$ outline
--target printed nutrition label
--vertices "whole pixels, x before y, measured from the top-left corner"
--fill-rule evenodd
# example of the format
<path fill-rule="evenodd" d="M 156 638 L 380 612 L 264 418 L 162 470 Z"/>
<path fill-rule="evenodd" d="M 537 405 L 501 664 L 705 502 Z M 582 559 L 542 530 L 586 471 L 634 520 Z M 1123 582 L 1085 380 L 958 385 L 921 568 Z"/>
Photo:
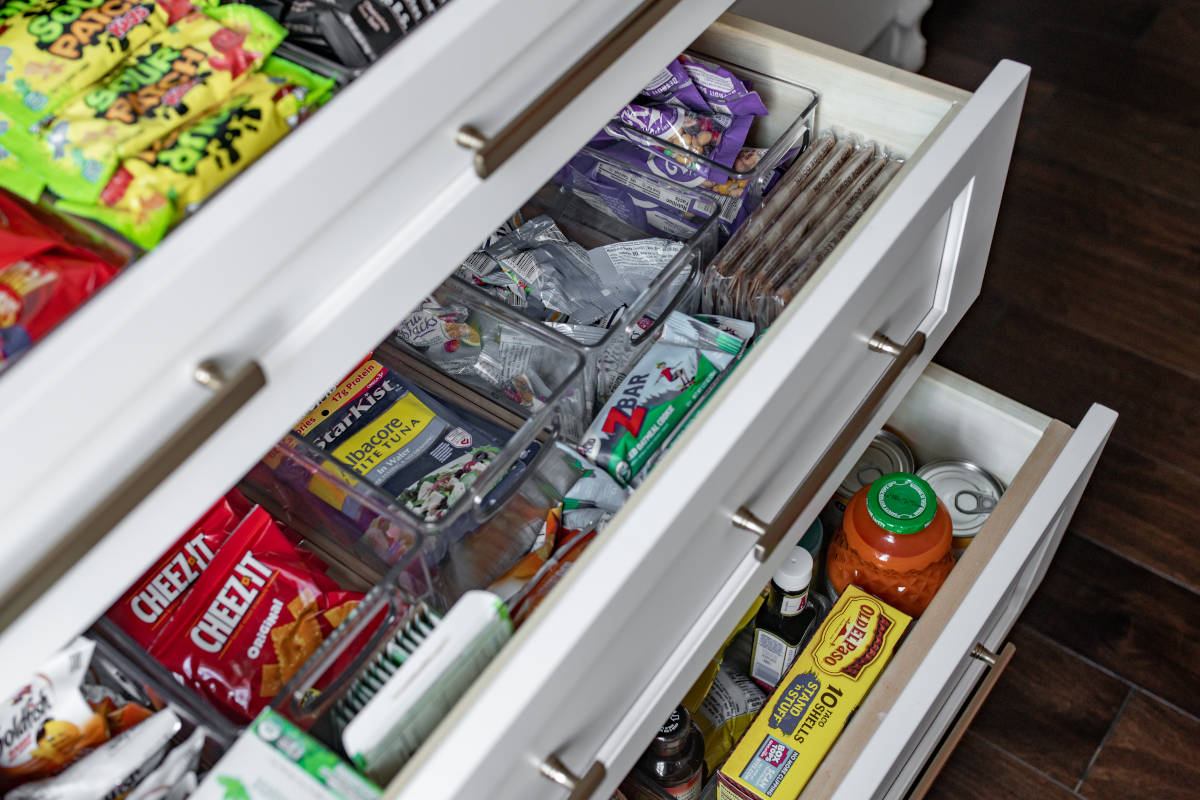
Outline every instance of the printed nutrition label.
<path fill-rule="evenodd" d="M 759 629 L 755 631 L 751 672 L 751 677 L 762 683 L 776 687 L 795 659 L 799 649 L 789 645 L 780 637 L 768 631 Z"/>

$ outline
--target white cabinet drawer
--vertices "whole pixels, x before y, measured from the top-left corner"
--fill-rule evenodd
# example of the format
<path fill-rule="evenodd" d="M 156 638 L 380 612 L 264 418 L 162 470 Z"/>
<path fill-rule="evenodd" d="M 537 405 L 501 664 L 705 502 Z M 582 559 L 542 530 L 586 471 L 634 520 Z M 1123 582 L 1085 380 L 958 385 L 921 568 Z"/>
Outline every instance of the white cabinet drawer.
<path fill-rule="evenodd" d="M 767 517 L 804 478 L 801 497 L 780 514 L 811 519 L 843 475 L 836 470 L 848 447 L 865 445 L 866 426 L 901 397 L 978 293 L 1028 72 L 1018 65 L 1002 63 L 974 97 L 738 18 L 725 18 L 694 43 L 696 51 L 761 73 L 754 84 L 771 106 L 772 75 L 810 85 L 822 94 L 819 125 L 855 131 L 910 156 L 904 170 L 721 389 L 574 569 L 391 787 L 398 797 L 472 797 L 483 788 L 493 799 L 556 796 L 536 765 L 552 755 L 580 775 L 598 758 L 611 772 L 598 797 L 614 784 L 637 753 L 630 751 L 682 695 L 698 644 L 761 585 L 785 552 L 766 547 L 760 561 L 754 535 L 733 526 L 732 515 L 744 505 Z M 876 332 L 911 345 L 900 360 L 866 346 Z"/>
<path fill-rule="evenodd" d="M 1096 404 L 1075 430 L 935 365 L 930 365 L 904 398 L 892 397 L 872 420 L 871 428 L 840 464 L 839 476 L 849 469 L 878 426 L 886 423 L 914 446 L 918 463 L 941 458 L 964 458 L 984 466 L 1009 486 L 1002 500 L 841 735 L 800 798 L 902 798 L 925 767 L 931 753 L 986 668 L 969 654 L 977 643 L 999 653 L 1014 622 L 1044 574 L 1115 421 L 1115 413 Z M 665 663 L 640 690 L 617 727 L 595 755 L 613 777 L 594 796 L 602 798 L 633 765 L 659 725 L 692 684 L 772 572 L 747 554 L 692 624 L 679 632 L 676 646 Z M 819 502 L 801 515 L 784 542 L 795 543 L 819 511 Z M 588 685 L 604 680 L 608 660 L 597 666 Z M 626 640 L 624 650 L 641 653 L 644 643 Z M 804 472 L 792 472 L 791 481 L 801 480 Z"/>

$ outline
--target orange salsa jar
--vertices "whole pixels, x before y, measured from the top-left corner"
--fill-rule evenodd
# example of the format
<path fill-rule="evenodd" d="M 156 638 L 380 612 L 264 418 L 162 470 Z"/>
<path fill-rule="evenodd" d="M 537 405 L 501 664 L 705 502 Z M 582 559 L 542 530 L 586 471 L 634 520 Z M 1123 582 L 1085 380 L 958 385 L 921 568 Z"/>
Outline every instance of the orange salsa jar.
<path fill-rule="evenodd" d="M 834 590 L 840 594 L 852 583 L 915 618 L 923 613 L 955 563 L 951 554 L 952 524 L 949 514 L 926 481 L 910 473 L 890 473 L 858 491 L 849 502 L 842 524 L 830 544 L 827 560 L 828 576 Z"/>

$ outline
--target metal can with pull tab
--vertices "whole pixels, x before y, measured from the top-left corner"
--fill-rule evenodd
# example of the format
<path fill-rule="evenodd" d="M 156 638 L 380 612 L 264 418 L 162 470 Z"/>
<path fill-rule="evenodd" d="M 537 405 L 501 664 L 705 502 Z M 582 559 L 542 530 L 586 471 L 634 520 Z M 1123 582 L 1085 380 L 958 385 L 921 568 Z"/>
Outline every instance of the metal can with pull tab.
<path fill-rule="evenodd" d="M 853 468 L 845 477 L 834 496 L 819 515 L 826 532 L 836 531 L 840 526 L 848 503 L 858 490 L 886 474 L 898 472 L 914 473 L 915 462 L 911 449 L 900 437 L 888 430 L 881 430 L 874 438 Z"/>
<path fill-rule="evenodd" d="M 964 460 L 955 459 L 930 462 L 919 469 L 916 474 L 929 483 L 950 514 L 953 529 L 952 544 L 953 556 L 958 559 L 984 525 L 1005 491 L 1003 483 L 981 466 Z"/>

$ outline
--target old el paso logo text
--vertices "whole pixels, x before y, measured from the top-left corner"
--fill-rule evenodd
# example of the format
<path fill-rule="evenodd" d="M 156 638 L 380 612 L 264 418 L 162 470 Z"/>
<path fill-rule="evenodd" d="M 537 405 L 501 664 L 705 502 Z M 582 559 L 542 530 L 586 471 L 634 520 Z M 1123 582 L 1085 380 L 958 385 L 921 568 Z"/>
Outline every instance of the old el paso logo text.
<path fill-rule="evenodd" d="M 609 410 L 602 427 L 604 434 L 613 434 L 618 426 L 625 428 L 633 436 L 638 436 L 648 410 L 640 404 L 640 394 L 645 388 L 648 381 L 648 375 L 630 375 L 626 381 L 620 396 Z"/>
<path fill-rule="evenodd" d="M 858 604 L 855 615 L 827 637 L 823 654 L 818 661 L 819 666 L 830 674 L 842 674 L 857 680 L 862 672 L 882 651 L 887 633 L 895 623 L 883 613 L 882 608 L 870 600 L 863 600 Z"/>
<path fill-rule="evenodd" d="M 803 718 L 821 690 L 821 682 L 813 672 L 806 672 L 795 676 L 781 693 L 771 712 L 769 727 L 780 731 L 789 736 L 793 734 L 799 722 Z M 836 700 L 831 705 L 836 704 Z"/>

